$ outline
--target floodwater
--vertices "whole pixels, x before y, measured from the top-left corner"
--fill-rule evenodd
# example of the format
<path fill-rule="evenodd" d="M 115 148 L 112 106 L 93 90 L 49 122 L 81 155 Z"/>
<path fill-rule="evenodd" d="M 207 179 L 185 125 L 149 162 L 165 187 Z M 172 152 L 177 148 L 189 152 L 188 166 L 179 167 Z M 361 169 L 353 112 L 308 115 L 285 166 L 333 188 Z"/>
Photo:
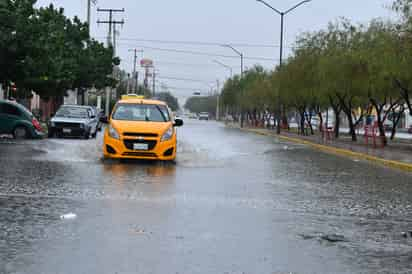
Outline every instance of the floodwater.
<path fill-rule="evenodd" d="M 302 145 L 293 144 L 228 128 L 216 122 L 188 120 L 183 128 L 178 130 L 179 139 L 178 158 L 175 164 L 168 163 L 133 161 L 102 161 L 101 156 L 101 136 L 94 140 L 57 139 L 34 141 L 0 140 L 0 273 L 60 274 L 83 273 L 326 273 L 410 273 L 412 265 L 412 235 L 405 237 L 402 232 L 412 231 L 412 175 L 361 161 L 325 154 Z M 73 213 L 74 218 L 62 219 L 60 215 Z"/>

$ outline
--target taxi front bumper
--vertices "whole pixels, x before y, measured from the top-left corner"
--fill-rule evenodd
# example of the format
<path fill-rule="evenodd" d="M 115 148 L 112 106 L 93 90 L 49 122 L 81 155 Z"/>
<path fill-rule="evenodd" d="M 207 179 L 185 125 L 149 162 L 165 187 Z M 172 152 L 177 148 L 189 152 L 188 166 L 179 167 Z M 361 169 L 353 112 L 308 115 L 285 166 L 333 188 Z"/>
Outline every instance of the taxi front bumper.
<path fill-rule="evenodd" d="M 138 159 L 157 160 L 168 161 L 176 159 L 176 135 L 170 140 L 161 142 L 159 138 L 155 139 L 150 139 L 148 138 L 143 140 L 124 138 L 119 139 L 115 139 L 111 137 L 105 132 L 104 138 L 103 149 L 105 158 L 122 159 Z M 148 150 L 133 150 L 133 143 L 143 143 L 148 144 Z"/>

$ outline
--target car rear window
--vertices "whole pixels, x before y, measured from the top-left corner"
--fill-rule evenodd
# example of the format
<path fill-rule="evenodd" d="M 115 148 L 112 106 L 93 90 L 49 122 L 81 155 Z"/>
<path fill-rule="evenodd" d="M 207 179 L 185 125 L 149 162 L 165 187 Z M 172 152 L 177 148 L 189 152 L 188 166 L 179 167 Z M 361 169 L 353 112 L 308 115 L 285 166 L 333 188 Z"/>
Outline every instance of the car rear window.
<path fill-rule="evenodd" d="M 91 110 L 85 109 L 87 108 L 71 107 L 61 107 L 57 112 L 55 116 L 57 117 L 74 118 L 88 118 L 89 112 Z"/>

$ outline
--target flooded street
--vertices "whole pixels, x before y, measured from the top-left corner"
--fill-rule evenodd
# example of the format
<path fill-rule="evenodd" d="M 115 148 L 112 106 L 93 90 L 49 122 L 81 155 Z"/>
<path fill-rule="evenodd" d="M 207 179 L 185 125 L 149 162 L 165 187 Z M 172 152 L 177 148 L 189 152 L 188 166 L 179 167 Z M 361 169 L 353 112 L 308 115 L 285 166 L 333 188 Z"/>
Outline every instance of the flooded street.
<path fill-rule="evenodd" d="M 401 234 L 412 230 L 412 175 L 373 165 L 369 163 L 322 153 L 305 146 L 282 142 L 275 139 L 224 127 L 220 123 L 189 120 L 178 132 L 178 157 L 175 164 L 154 162 L 102 160 L 101 135 L 92 140 L 58 139 L 35 141 L 1 140 L 0 148 L 0 273 L 63 274 L 86 273 L 337 273 L 409 273 L 412 265 L 412 236 L 406 238 Z M 76 218 L 61 220 L 60 215 L 74 213 Z"/>

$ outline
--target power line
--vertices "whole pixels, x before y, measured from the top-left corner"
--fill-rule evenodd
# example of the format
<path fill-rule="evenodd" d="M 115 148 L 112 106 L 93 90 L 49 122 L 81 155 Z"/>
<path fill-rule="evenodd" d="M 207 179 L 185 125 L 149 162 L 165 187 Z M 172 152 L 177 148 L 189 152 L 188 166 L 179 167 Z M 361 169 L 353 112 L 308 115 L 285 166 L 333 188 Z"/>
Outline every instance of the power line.
<path fill-rule="evenodd" d="M 152 43 L 165 44 L 169 44 L 190 45 L 212 46 L 219 46 L 223 45 L 228 44 L 227 42 L 223 43 L 215 42 L 191 41 L 179 40 L 164 40 L 154 39 L 132 38 L 122 38 L 118 40 L 127 41 L 135 41 Z M 260 48 L 277 48 L 281 47 L 279 45 L 261 44 L 239 43 L 230 43 L 231 45 L 239 47 Z"/>
<path fill-rule="evenodd" d="M 238 58 L 238 56 L 230 55 L 216 54 L 218 53 L 202 52 L 198 51 L 184 50 L 177 49 L 163 48 L 151 47 L 145 46 L 139 45 L 141 46 L 135 45 L 134 46 L 141 48 L 158 51 L 171 52 L 185 54 L 197 55 L 204 56 L 212 57 L 229 58 Z M 246 56 L 248 57 L 244 57 L 244 59 L 255 60 L 264 61 L 268 61 L 272 62 L 274 61 L 278 61 L 278 59 L 263 57 L 258 57 Z"/>
<path fill-rule="evenodd" d="M 205 64 L 197 63 L 185 63 L 170 61 L 155 61 L 156 65 L 170 65 L 179 66 L 198 67 L 216 67 L 216 65 L 212 63 L 211 64 L 203 63 Z M 130 61 L 126 60 L 122 60 L 122 62 L 130 64 L 134 64 Z M 230 66 L 234 68 L 239 67 L 237 66 Z"/>
<path fill-rule="evenodd" d="M 158 78 L 163 79 L 172 80 L 181 81 L 194 82 L 208 84 L 208 85 L 212 82 L 202 80 L 187 78 L 183 78 L 167 76 L 158 75 Z"/>
<path fill-rule="evenodd" d="M 183 87 L 169 86 L 168 84 L 161 82 L 156 82 L 162 85 L 167 89 L 181 90 L 192 91 L 206 91 L 205 89 L 199 88 L 191 88 Z"/>

